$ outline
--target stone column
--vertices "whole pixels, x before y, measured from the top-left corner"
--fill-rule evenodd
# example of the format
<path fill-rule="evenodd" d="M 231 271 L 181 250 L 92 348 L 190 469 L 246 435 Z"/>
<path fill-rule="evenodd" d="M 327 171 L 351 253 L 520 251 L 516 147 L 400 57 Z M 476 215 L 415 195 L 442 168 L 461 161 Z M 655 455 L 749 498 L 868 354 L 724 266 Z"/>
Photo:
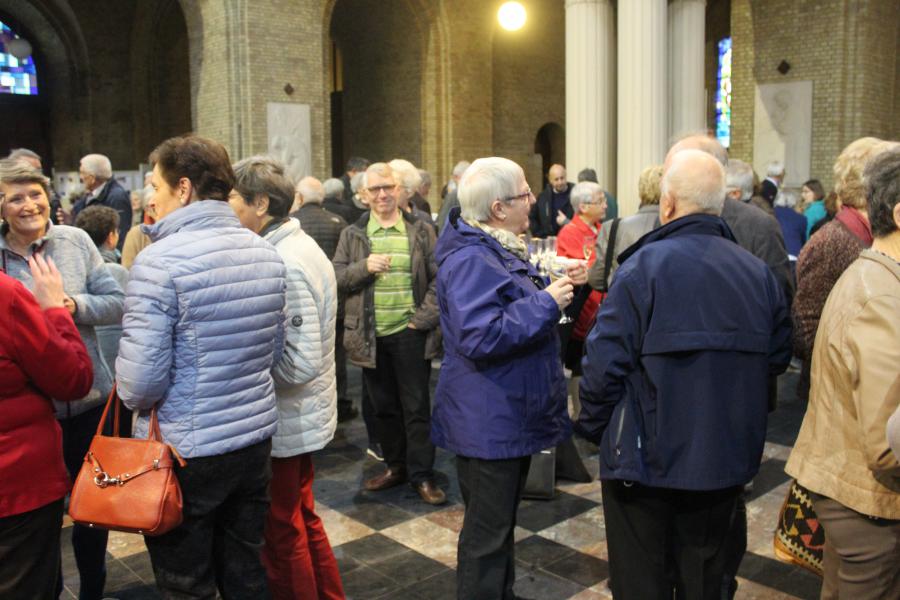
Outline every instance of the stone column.
<path fill-rule="evenodd" d="M 629 0 L 618 3 L 617 36 L 618 109 L 617 130 L 617 198 L 620 217 L 633 215 L 639 206 L 638 181 L 641 170 L 650 165 L 663 163 L 667 137 L 667 90 L 666 67 L 667 35 L 666 0 Z"/>
<path fill-rule="evenodd" d="M 566 163 L 570 180 L 574 181 L 578 170 L 591 167 L 596 170 L 599 183 L 606 189 L 615 190 L 615 73 L 616 64 L 615 15 L 611 0 L 566 0 Z"/>
<path fill-rule="evenodd" d="M 668 69 L 669 91 L 669 136 L 675 136 L 680 134 L 706 129 L 706 99 L 704 81 L 705 17 L 706 0 L 672 0 L 668 7 L 668 20 L 669 62 Z"/>

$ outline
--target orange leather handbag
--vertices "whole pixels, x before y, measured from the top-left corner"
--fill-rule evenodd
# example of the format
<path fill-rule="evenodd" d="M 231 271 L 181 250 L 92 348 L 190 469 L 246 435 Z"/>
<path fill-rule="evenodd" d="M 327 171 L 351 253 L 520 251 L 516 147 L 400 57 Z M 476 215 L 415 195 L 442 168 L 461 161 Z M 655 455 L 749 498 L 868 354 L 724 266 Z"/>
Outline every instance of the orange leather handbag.
<path fill-rule="evenodd" d="M 136 533 L 151 536 L 160 535 L 177 527 L 182 522 L 182 496 L 174 470 L 175 460 L 182 466 L 186 464 L 172 447 L 162 441 L 155 406 L 151 411 L 148 439 L 119 438 L 119 425 L 120 401 L 113 386 L 97 430 L 72 489 L 68 513 L 75 522 L 87 526 Z M 101 435 L 111 407 L 114 406 L 113 436 Z"/>

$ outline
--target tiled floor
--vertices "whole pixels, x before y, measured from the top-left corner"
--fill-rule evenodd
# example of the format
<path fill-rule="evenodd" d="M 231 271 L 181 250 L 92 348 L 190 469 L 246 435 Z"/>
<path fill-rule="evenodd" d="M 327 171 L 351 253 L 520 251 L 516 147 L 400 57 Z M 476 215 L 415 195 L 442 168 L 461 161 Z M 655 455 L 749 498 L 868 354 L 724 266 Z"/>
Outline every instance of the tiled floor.
<path fill-rule="evenodd" d="M 335 440 L 316 457 L 316 498 L 338 560 L 348 599 L 437 600 L 455 598 L 455 576 L 456 541 L 464 513 L 451 455 L 439 450 L 436 463 L 439 484 L 448 492 L 449 503 L 441 508 L 423 504 L 413 490 L 405 486 L 378 493 L 360 492 L 361 481 L 384 468 L 365 455 L 366 442 L 362 419 L 340 425 Z M 552 501 L 522 501 L 516 535 L 517 595 L 538 600 L 612 598 L 607 586 L 608 568 L 599 482 L 584 484 L 560 482 L 557 495 Z M 772 530 L 789 482 L 783 469 L 805 408 L 794 400 L 795 375 L 782 376 L 780 408 L 771 415 L 764 461 L 748 497 L 748 551 L 741 566 L 737 598 L 756 599 L 818 598 L 819 579 L 803 570 L 775 561 L 772 552 Z M 108 549 L 107 595 L 121 600 L 158 598 L 146 550 L 140 536 L 112 533 Z M 63 564 L 67 598 L 77 597 L 78 578 L 69 542 L 71 527 L 63 530 Z M 579 443 L 587 467 L 596 476 L 598 464 L 592 447 Z M 350 382 L 359 382 L 358 371 L 351 369 Z"/>

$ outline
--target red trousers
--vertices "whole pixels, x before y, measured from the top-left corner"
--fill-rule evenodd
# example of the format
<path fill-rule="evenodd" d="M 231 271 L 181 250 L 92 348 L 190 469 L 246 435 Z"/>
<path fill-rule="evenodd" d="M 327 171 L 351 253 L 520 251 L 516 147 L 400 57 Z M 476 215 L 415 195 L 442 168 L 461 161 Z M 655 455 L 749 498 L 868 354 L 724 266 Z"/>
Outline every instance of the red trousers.
<path fill-rule="evenodd" d="M 292 457 L 271 459 L 272 477 L 270 485 L 271 503 L 265 526 L 265 542 L 262 554 L 262 560 L 266 570 L 272 597 L 276 600 L 344 600 L 344 594 L 337 564 L 321 520 L 315 513 L 312 487 L 314 471 L 310 453 Z"/>

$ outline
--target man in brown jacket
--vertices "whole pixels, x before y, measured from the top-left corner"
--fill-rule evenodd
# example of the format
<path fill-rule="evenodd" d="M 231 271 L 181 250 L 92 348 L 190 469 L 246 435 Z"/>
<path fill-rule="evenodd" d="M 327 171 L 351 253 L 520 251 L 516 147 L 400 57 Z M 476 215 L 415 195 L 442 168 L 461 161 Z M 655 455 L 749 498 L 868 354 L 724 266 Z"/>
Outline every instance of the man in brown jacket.
<path fill-rule="evenodd" d="M 339 290 L 345 301 L 344 344 L 349 359 L 363 369 L 367 389 L 375 406 L 375 423 L 387 466 L 386 472 L 365 482 L 365 489 L 371 491 L 387 489 L 408 480 L 427 504 L 441 504 L 447 501 L 444 492 L 435 485 L 433 477 L 434 447 L 430 439 L 429 360 L 437 355 L 440 342 L 438 331 L 439 316 L 435 293 L 437 269 L 433 255 L 435 236 L 431 225 L 411 218 L 399 209 L 396 196 L 397 184 L 392 168 L 387 163 L 376 163 L 368 167 L 363 185 L 371 210 L 342 232 L 333 261 Z"/>

